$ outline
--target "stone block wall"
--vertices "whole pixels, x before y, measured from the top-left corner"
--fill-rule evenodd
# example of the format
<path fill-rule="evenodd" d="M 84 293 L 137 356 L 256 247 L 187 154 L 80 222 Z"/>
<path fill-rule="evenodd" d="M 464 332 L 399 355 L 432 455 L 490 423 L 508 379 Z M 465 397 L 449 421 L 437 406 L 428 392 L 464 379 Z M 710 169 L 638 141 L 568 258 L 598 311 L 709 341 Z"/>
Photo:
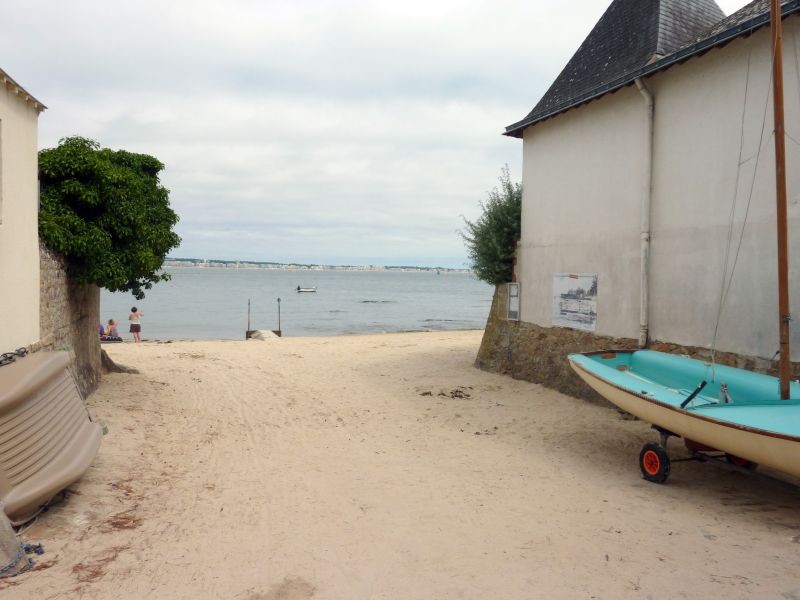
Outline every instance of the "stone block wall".
<path fill-rule="evenodd" d="M 501 285 L 496 288 L 491 309 L 480 348 L 475 363 L 478 368 L 541 384 L 572 396 L 603 404 L 609 403 L 581 380 L 570 367 L 566 357 L 569 353 L 609 349 L 637 348 L 638 339 L 597 336 L 589 332 L 559 327 L 544 327 L 520 321 L 510 321 L 506 319 L 507 296 L 507 285 Z M 777 362 L 765 359 L 718 352 L 716 358 L 718 363 L 773 375 L 777 375 Z M 704 360 L 710 360 L 710 353 L 708 349 L 655 341 L 649 345 L 649 349 L 685 355 Z M 800 363 L 793 363 L 793 379 L 800 377 Z"/>
<path fill-rule="evenodd" d="M 98 332 L 100 304 L 100 289 L 94 285 L 79 285 L 72 281 L 67 274 L 65 262 L 63 258 L 40 243 L 40 341 L 34 349 L 66 350 L 70 352 L 72 358 L 73 372 L 83 395 L 87 396 L 98 387 L 101 371 L 101 350 Z"/>

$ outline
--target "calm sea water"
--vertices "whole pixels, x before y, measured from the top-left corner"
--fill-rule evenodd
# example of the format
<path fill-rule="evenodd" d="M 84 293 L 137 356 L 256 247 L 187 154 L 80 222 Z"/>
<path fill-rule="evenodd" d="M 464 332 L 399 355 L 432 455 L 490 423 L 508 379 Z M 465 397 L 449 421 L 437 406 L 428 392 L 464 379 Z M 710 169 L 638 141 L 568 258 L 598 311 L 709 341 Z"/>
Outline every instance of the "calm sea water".
<path fill-rule="evenodd" d="M 136 305 L 144 315 L 142 322 L 143 339 L 243 339 L 247 324 L 247 304 L 251 300 L 251 329 L 278 329 L 278 308 L 277 297 L 281 299 L 281 328 L 285 336 L 337 335 L 356 333 L 469 329 L 483 329 L 491 304 L 492 288 L 469 274 L 460 273 L 352 271 L 300 271 L 212 268 L 166 268 L 173 280 L 160 283 L 147 292 L 145 300 L 137 301 L 129 294 L 113 294 L 104 290 L 101 299 L 101 317 L 104 323 L 110 318 L 118 320 L 123 339 L 130 339 L 127 317 L 132 306 Z M 317 293 L 295 293 L 296 286 L 317 287 Z"/>

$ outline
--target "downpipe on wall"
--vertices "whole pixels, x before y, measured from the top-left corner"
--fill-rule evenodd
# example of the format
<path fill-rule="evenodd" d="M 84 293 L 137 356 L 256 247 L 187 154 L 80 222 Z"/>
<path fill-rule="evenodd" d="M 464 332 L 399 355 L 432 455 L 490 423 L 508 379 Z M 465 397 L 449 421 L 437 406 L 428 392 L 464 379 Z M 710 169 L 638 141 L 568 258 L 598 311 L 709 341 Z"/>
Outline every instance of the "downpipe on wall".
<path fill-rule="evenodd" d="M 644 180 L 640 211 L 640 232 L 641 238 L 640 261 L 640 324 L 639 347 L 647 347 L 649 332 L 649 265 L 651 226 L 650 221 L 651 209 L 653 174 L 654 123 L 654 113 L 655 107 L 653 95 L 640 77 L 635 80 L 636 85 L 644 99 L 647 115 L 647 123 L 645 129 L 645 159 Z"/>

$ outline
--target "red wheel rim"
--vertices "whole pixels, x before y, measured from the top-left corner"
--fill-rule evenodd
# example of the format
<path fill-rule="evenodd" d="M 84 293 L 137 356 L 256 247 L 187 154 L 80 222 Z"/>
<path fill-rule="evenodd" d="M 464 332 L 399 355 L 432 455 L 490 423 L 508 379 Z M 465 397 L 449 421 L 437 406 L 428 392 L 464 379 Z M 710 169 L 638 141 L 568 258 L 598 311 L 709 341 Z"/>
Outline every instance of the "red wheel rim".
<path fill-rule="evenodd" d="M 656 475 L 660 472 L 661 464 L 658 454 L 652 450 L 647 450 L 642 457 L 642 464 L 646 472 L 650 475 Z"/>

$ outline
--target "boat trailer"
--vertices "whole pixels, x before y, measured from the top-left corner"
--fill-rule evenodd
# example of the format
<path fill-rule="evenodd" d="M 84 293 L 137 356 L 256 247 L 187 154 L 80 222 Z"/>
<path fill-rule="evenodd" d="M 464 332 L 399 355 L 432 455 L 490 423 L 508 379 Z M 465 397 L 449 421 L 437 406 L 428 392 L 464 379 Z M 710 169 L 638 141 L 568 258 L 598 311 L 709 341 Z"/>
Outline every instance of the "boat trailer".
<path fill-rule="evenodd" d="M 639 455 L 639 465 L 644 479 L 656 483 L 665 483 L 671 472 L 671 463 L 694 461 L 705 462 L 712 460 L 723 463 L 737 470 L 745 472 L 752 472 L 758 467 L 757 463 L 742 458 L 701 444 L 687 438 L 683 438 L 687 450 L 691 453 L 689 457 L 670 459 L 667 449 L 668 441 L 672 436 L 681 440 L 682 436 L 656 425 L 651 425 L 652 429 L 658 432 L 660 437 L 659 443 L 648 442 L 644 444 Z"/>

